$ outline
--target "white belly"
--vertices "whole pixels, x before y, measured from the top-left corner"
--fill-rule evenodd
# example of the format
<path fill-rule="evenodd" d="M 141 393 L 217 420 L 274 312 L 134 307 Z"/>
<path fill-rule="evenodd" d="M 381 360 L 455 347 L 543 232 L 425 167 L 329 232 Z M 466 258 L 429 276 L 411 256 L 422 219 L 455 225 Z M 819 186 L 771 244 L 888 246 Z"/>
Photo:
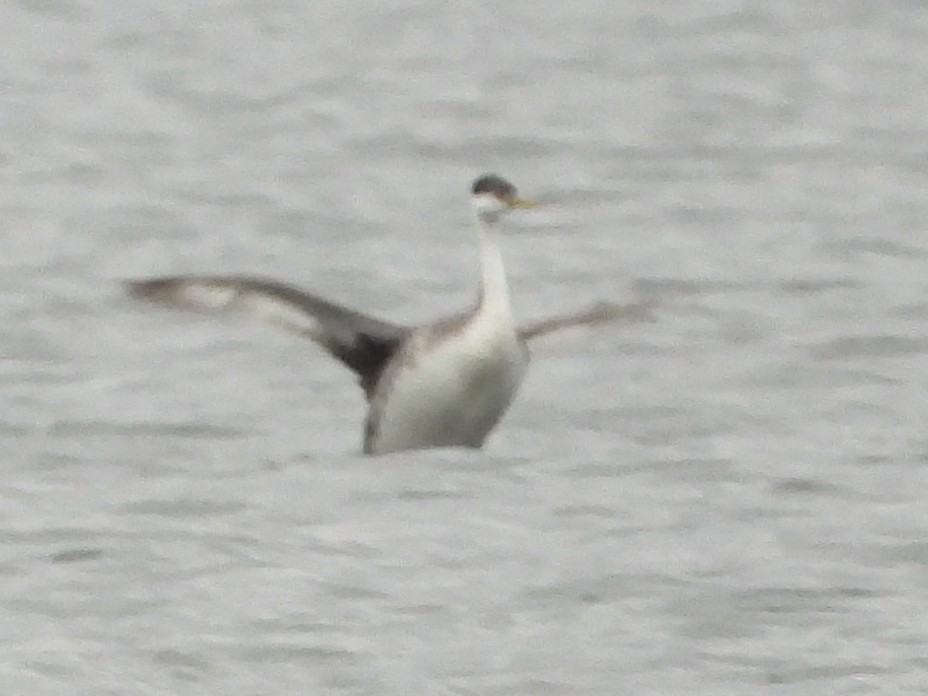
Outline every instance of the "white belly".
<path fill-rule="evenodd" d="M 406 364 L 400 364 L 384 395 L 381 412 L 375 420 L 369 450 L 375 453 L 435 447 L 479 447 L 510 405 L 524 376 L 528 362 L 528 353 L 511 330 L 487 333 L 485 326 L 478 323 L 444 343 L 424 348 L 427 338 L 418 345 L 411 346 Z"/>

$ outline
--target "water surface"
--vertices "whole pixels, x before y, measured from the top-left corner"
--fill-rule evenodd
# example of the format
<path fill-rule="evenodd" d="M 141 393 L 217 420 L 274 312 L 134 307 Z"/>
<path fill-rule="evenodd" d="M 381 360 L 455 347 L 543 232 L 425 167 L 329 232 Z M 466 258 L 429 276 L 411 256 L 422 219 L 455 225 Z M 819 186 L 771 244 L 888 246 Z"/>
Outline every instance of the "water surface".
<path fill-rule="evenodd" d="M 481 3 L 109 2 L 102 0 L 21 0 L 1 8 L 0 223 L 0 540 L 0 687 L 9 694 L 534 694 L 921 693 L 926 673 L 926 454 L 928 141 L 928 16 L 914 3 L 670 2 Z M 471 302 L 475 261 L 465 198 L 469 181 L 484 171 L 499 171 L 547 205 L 509 220 L 505 247 L 518 314 L 531 318 L 604 300 L 658 302 L 655 322 L 553 336 L 535 345 L 532 371 L 510 414 L 482 453 L 437 451 L 368 459 L 358 456 L 363 402 L 349 374 L 297 339 L 257 326 L 137 306 L 119 292 L 120 278 L 195 271 L 270 275 L 400 322 L 432 318 Z"/>

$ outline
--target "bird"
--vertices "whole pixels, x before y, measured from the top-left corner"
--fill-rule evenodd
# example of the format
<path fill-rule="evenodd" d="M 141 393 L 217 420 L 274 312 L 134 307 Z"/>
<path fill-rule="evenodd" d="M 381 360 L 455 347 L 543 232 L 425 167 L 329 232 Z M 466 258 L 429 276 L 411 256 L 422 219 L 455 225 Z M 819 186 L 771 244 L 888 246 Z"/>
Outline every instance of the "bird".
<path fill-rule="evenodd" d="M 564 328 L 601 323 L 621 317 L 642 318 L 643 307 L 602 302 L 585 311 L 555 316 L 522 326 L 515 323 L 505 268 L 497 236 L 497 224 L 509 211 L 533 207 L 537 202 L 519 197 L 516 187 L 500 175 L 484 174 L 472 182 L 471 197 L 480 261 L 480 283 L 476 303 L 468 310 L 427 324 L 408 326 L 388 322 L 275 280 L 242 275 L 173 275 L 126 281 L 126 290 L 132 297 L 174 307 L 205 310 L 229 310 L 257 317 L 311 340 L 355 373 L 368 403 L 361 450 L 368 456 L 411 450 L 453 447 L 479 449 L 510 406 L 525 375 L 529 362 L 528 341 Z"/>

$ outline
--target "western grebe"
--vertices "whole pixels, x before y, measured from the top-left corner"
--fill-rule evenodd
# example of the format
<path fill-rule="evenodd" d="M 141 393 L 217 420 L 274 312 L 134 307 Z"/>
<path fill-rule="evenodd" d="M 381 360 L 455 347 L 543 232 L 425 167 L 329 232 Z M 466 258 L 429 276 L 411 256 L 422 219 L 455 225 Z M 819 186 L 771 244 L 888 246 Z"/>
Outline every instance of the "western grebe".
<path fill-rule="evenodd" d="M 481 285 L 477 304 L 468 312 L 422 326 L 408 327 L 382 321 L 277 282 L 241 276 L 170 276 L 126 283 L 132 296 L 175 306 L 217 310 L 230 309 L 250 313 L 312 340 L 356 373 L 369 403 L 363 442 L 363 453 L 374 454 L 438 447 L 480 447 L 510 405 L 525 374 L 529 359 L 526 341 L 562 328 L 605 321 L 624 315 L 638 317 L 642 307 L 600 304 L 584 312 L 556 317 L 518 327 L 513 318 L 503 261 L 494 229 L 501 216 L 513 209 L 534 206 L 534 202 L 520 198 L 514 186 L 497 175 L 484 175 L 472 184 L 472 199 L 480 251 Z"/>

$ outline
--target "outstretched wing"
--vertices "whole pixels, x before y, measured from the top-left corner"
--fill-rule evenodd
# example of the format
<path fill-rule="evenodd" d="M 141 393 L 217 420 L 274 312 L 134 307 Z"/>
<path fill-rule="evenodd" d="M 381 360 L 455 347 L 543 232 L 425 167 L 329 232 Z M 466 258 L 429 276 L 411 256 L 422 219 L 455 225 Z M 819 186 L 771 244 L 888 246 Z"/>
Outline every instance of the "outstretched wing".
<path fill-rule="evenodd" d="M 376 319 L 281 283 L 257 278 L 230 276 L 172 276 L 126 282 L 127 293 L 135 297 L 173 306 L 205 310 L 236 311 L 251 315 L 313 340 L 351 369 L 358 375 L 365 393 L 369 398 L 387 362 L 408 332 L 406 328 Z"/>
<path fill-rule="evenodd" d="M 521 339 L 525 341 L 563 329 L 581 326 L 587 326 L 621 319 L 631 321 L 643 321 L 652 319 L 651 303 L 643 303 L 623 305 L 605 302 L 601 302 L 587 310 L 580 312 L 555 316 L 519 327 L 518 334 Z"/>

